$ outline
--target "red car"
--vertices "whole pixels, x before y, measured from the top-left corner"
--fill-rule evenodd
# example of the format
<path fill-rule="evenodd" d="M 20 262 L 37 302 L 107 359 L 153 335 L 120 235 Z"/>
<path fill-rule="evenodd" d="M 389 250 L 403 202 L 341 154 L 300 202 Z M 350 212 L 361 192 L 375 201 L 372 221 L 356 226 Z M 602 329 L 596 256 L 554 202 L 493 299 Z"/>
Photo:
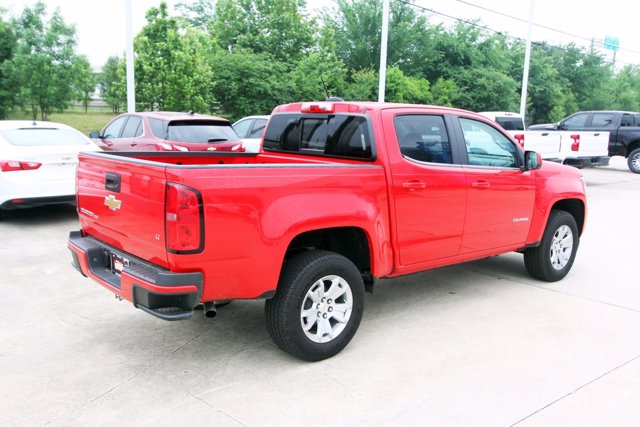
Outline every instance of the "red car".
<path fill-rule="evenodd" d="M 191 113 L 153 111 L 155 112 L 124 113 L 116 117 L 101 132 L 95 131 L 89 134 L 93 141 L 105 151 L 225 151 L 240 152 L 244 151 L 241 141 L 228 120 L 218 117 Z"/>

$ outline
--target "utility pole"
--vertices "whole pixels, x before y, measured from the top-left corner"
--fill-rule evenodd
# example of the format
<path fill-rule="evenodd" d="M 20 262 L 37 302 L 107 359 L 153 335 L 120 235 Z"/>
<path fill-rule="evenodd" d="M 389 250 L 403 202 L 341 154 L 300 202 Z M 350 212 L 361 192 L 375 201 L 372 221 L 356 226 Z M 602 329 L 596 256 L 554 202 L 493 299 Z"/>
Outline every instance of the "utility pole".
<path fill-rule="evenodd" d="M 382 19 L 380 59 L 379 80 L 379 87 L 378 102 L 384 102 L 385 98 L 386 72 L 387 55 L 388 33 L 389 11 L 389 0 L 383 0 L 383 6 Z"/>
<path fill-rule="evenodd" d="M 524 65 L 523 70 L 523 76 L 521 98 L 520 109 L 520 113 L 524 121 L 525 118 L 526 108 L 529 71 L 531 52 L 531 44 L 533 23 L 534 7 L 534 0 L 530 0 L 529 22 L 528 27 L 528 32 L 526 44 Z"/>
<path fill-rule="evenodd" d="M 133 31 L 132 26 L 132 0 L 125 0 L 125 19 L 126 31 L 125 29 L 126 37 L 126 70 L 127 92 L 127 111 L 131 113 L 135 111 L 135 90 L 134 67 Z"/>

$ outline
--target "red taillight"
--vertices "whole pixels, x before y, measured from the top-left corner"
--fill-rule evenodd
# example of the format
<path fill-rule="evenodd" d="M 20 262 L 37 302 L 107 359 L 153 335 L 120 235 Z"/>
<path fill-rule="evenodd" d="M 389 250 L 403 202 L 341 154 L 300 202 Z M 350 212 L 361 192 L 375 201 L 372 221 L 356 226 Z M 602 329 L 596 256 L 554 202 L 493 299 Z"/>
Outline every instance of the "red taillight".
<path fill-rule="evenodd" d="M 525 135 L 523 134 L 516 134 L 514 137 L 521 147 L 524 148 Z"/>
<path fill-rule="evenodd" d="M 180 254 L 184 254 L 197 253 L 202 251 L 204 246 L 204 223 L 203 206 L 201 194 L 197 191 L 189 187 L 180 184 L 172 183 L 167 183 L 165 211 L 166 213 L 166 244 L 169 252 Z"/>
<path fill-rule="evenodd" d="M 579 134 L 575 134 L 570 136 L 573 141 L 571 148 L 572 151 L 579 151 L 580 141 L 580 136 Z"/>
<path fill-rule="evenodd" d="M 4 172 L 16 171 L 25 170 L 33 170 L 37 169 L 42 166 L 42 163 L 35 162 L 13 161 L 0 161 L 0 169 Z"/>

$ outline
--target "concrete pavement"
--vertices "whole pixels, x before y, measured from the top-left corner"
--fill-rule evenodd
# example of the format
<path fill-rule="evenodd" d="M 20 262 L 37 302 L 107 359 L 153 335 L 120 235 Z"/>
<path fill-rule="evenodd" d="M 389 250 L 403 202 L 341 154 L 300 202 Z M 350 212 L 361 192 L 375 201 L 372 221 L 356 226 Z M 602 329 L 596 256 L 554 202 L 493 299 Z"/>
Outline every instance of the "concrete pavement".
<path fill-rule="evenodd" d="M 640 211 L 640 176 L 629 172 L 623 159 L 614 158 L 610 167 L 584 170 L 590 205 L 589 219 L 573 269 L 566 279 L 553 285 L 529 279 L 520 254 L 505 255 L 383 282 L 367 300 L 363 321 L 352 343 L 335 358 L 312 364 L 293 359 L 273 345 L 264 326 L 262 301 L 237 301 L 221 309 L 213 321 L 198 314 L 190 321 L 164 322 L 131 307 L 73 270 L 66 244 L 67 232 L 78 227 L 73 208 L 60 207 L 21 212 L 0 222 L 0 280 L 4 317 L 0 327 L 0 426 L 196 425 L 217 426 L 332 426 L 407 425 L 461 426 L 640 426 L 640 283 L 638 279 L 640 236 L 636 222 Z"/>

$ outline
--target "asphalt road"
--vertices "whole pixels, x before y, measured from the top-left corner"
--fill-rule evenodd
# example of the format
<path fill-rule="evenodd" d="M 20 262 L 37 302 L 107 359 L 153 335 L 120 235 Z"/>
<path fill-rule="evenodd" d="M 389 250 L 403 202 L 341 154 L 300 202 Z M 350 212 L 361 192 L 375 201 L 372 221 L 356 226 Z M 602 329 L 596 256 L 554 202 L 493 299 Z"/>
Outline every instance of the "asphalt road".
<path fill-rule="evenodd" d="M 303 363 L 282 352 L 271 342 L 263 322 L 263 302 L 239 300 L 219 310 L 214 320 L 197 313 L 191 321 L 167 322 L 151 317 L 79 275 L 71 266 L 66 241 L 69 231 L 78 228 L 75 212 L 70 206 L 17 212 L 0 222 L 0 286 L 4 318 L 0 324 L 0 426 L 200 425 L 213 426 L 354 426 L 421 425 L 450 426 L 640 426 L 640 309 L 639 250 L 640 176 L 629 172 L 623 159 L 614 158 L 610 167 L 584 170 L 590 205 L 588 222 L 572 272 L 561 282 L 549 285 L 527 276 L 521 255 L 510 254 L 384 282 L 367 298 L 364 319 L 352 343 L 336 357 L 317 363 Z"/>

